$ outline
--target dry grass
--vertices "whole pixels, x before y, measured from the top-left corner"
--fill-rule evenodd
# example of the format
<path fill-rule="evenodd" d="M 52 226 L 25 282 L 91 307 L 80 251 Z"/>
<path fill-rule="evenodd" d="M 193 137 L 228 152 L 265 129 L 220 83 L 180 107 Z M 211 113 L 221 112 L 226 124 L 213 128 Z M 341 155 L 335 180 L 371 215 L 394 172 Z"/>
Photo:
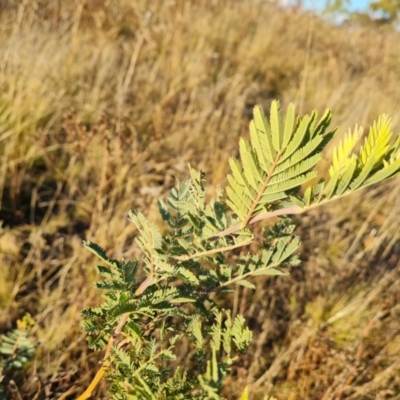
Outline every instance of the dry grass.
<path fill-rule="evenodd" d="M 177 1 L 143 0 L 0 1 L 0 219 L 4 221 L 0 233 L 0 329 L 7 332 L 19 316 L 28 311 L 38 320 L 34 333 L 42 344 L 33 365 L 33 373 L 17 383 L 23 399 L 74 399 L 95 373 L 100 356 L 89 352 L 80 329 L 80 309 L 99 300 L 91 284 L 95 277 L 93 258 L 81 248 L 81 239 L 87 238 L 103 245 L 115 258 L 135 255 L 131 245 L 134 232 L 124 213 L 136 207 L 156 221 L 155 200 L 172 186 L 175 176 L 184 177 L 187 163 L 207 172 L 209 188 L 224 184 L 228 156 L 236 154 L 239 135 L 245 135 L 253 104 L 260 103 L 267 109 L 272 98 L 279 98 L 284 105 L 293 100 L 301 112 L 331 107 L 335 123 L 343 127 L 342 133 L 356 122 L 366 126 L 383 111 L 391 115 L 397 133 L 400 125 L 400 42 L 398 33 L 377 29 L 331 27 L 314 16 L 295 10 L 282 11 L 269 2 L 216 0 Z M 399 184 L 396 180 L 351 197 L 299 220 L 299 233 L 303 239 L 303 264 L 288 278 L 270 279 L 258 284 L 255 294 L 243 288 L 234 293 L 234 311 L 244 312 L 256 334 L 251 350 L 234 372 L 227 396 L 233 400 L 248 381 L 255 400 L 267 392 L 281 399 L 391 399 L 400 397 L 400 344 L 399 317 L 400 277 Z M 96 399 L 105 395 L 105 384 L 96 393 Z"/>

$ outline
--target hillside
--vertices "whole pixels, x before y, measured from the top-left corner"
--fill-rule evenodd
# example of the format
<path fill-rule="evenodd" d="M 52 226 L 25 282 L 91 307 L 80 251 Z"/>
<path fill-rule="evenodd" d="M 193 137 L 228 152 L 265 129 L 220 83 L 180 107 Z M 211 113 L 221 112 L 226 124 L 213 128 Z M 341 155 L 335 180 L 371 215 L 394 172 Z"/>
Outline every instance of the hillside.
<path fill-rule="evenodd" d="M 0 265 L 0 332 L 9 332 L 27 311 L 37 321 L 32 333 L 40 344 L 35 359 L 26 372 L 12 375 L 21 399 L 75 399 L 95 375 L 101 355 L 90 352 L 81 329 L 80 310 L 99 301 L 99 293 L 93 288 L 96 260 L 80 245 L 84 238 L 100 244 L 115 258 L 136 256 L 138 250 L 132 245 L 135 231 L 125 215 L 129 209 L 139 209 L 157 224 L 156 200 L 188 173 L 187 163 L 206 172 L 209 192 L 225 184 L 229 156 L 237 154 L 238 137 L 247 135 L 253 105 L 260 104 L 267 110 L 273 99 L 279 99 L 284 107 L 293 101 L 300 113 L 331 108 L 334 124 L 342 127 L 338 139 L 357 123 L 367 127 L 382 113 L 390 114 L 396 134 L 400 128 L 400 34 L 383 27 L 332 26 L 311 14 L 295 9 L 282 9 L 269 2 L 246 0 L 134 0 L 21 1 L 0 1 Z M 247 382 L 255 400 L 268 393 L 279 399 L 400 399 L 400 285 L 400 181 L 396 179 L 310 213 L 297 221 L 302 242 L 301 264 L 288 277 L 257 279 L 257 291 L 237 287 L 233 296 L 233 313 L 240 311 L 249 320 L 255 336 L 250 350 L 227 381 L 227 398 L 236 399 Z M 101 384 L 95 398 L 105 398 L 106 384 Z"/>

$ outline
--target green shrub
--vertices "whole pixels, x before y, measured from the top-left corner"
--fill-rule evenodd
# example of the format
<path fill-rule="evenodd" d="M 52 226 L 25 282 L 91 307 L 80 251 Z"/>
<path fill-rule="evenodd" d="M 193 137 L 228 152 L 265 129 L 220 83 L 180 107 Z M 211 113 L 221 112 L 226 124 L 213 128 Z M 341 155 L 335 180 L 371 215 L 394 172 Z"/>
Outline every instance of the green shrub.
<path fill-rule="evenodd" d="M 30 329 L 34 323 L 33 319 L 29 315 L 25 315 L 22 320 L 17 321 L 17 328 L 0 337 L 0 399 L 4 399 L 9 398 L 4 384 L 6 379 L 12 372 L 20 370 L 26 365 L 28 361 L 32 359 L 35 353 L 37 345 L 29 335 Z"/>
<path fill-rule="evenodd" d="M 331 118 L 329 109 L 320 119 L 316 111 L 302 117 L 296 116 L 293 104 L 289 105 L 286 115 L 282 115 L 278 101 L 273 101 L 269 119 L 257 105 L 254 110 L 254 117 L 250 124 L 250 140 L 240 139 L 240 161 L 234 158 L 229 159 L 231 169 L 226 190 L 219 190 L 213 199 L 206 201 L 204 174 L 189 167 L 190 178 L 176 184 L 165 201 L 158 200 L 159 211 L 166 227 L 162 232 L 139 212 L 130 212 L 128 216 L 139 232 L 136 242 L 143 252 L 142 258 L 135 260 L 115 260 L 108 257 L 102 248 L 92 242 L 85 242 L 85 247 L 97 255 L 104 264 L 97 269 L 102 279 L 95 285 L 104 292 L 104 302 L 96 308 L 87 309 L 83 312 L 84 328 L 91 348 L 98 351 L 105 350 L 104 362 L 92 383 L 79 399 L 88 399 L 104 373 L 110 382 L 110 392 L 114 399 L 221 399 L 224 378 L 251 341 L 252 334 L 241 315 L 233 316 L 219 305 L 218 296 L 231 290 L 233 284 L 255 288 L 249 278 L 262 275 L 286 275 L 291 267 L 299 264 L 297 253 L 300 243 L 289 216 L 302 213 L 372 184 L 400 174 L 400 136 L 391 144 L 390 118 L 383 116 L 372 126 L 359 151 L 354 150 L 362 135 L 362 129 L 357 127 L 346 135 L 334 151 L 328 178 L 318 177 L 317 167 L 322 151 L 338 130 L 328 130 Z M 261 237 L 257 239 L 258 253 L 251 252 L 248 247 L 256 238 L 250 228 L 254 223 L 279 216 L 278 221 L 263 228 Z M 182 351 L 189 356 L 182 360 Z"/>

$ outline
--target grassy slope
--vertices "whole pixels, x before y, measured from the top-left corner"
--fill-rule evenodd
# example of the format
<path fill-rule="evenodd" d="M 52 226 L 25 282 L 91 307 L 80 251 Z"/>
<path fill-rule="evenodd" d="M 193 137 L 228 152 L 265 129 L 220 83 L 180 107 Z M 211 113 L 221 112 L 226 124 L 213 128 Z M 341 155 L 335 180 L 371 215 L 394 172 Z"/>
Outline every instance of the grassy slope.
<path fill-rule="evenodd" d="M 23 1 L 1 2 L 0 47 L 0 218 L 4 223 L 0 231 L 0 320 L 0 330 L 6 331 L 27 310 L 38 320 L 34 332 L 42 344 L 34 364 L 35 374 L 19 385 L 22 398 L 31 399 L 37 391 L 40 398 L 75 398 L 95 372 L 99 356 L 89 352 L 80 329 L 80 309 L 99 300 L 91 285 L 95 275 L 93 258 L 81 249 L 81 238 L 88 238 L 104 246 L 114 257 L 132 257 L 136 251 L 131 245 L 134 233 L 125 216 L 127 209 L 138 208 L 155 220 L 155 200 L 173 184 L 175 176 L 184 177 L 187 162 L 206 171 L 210 188 L 224 183 L 228 157 L 236 153 L 238 136 L 245 135 L 253 104 L 260 103 L 267 109 L 272 98 L 279 98 L 284 105 L 293 100 L 301 112 L 330 107 L 343 132 L 355 123 L 367 125 L 382 112 L 392 115 L 395 129 L 399 129 L 400 73 L 400 42 L 398 33 L 368 29 L 332 27 L 305 13 L 280 10 L 268 3 L 245 1 L 201 1 L 119 0 Z M 245 313 L 257 335 L 249 354 L 235 371 L 227 397 L 235 398 L 247 380 L 255 397 L 268 391 L 279 399 L 325 399 L 396 398 L 400 389 L 400 334 L 398 327 L 400 293 L 399 184 L 396 180 L 313 213 L 300 220 L 304 263 L 287 278 L 265 280 L 253 294 L 246 289 L 235 290 L 233 310 Z"/>

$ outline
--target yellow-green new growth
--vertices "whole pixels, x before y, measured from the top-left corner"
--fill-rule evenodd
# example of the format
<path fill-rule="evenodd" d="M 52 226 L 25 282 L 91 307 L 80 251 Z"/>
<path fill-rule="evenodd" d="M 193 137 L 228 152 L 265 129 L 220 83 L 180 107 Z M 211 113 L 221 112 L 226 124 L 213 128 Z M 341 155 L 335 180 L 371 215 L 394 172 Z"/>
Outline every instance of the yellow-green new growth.
<path fill-rule="evenodd" d="M 294 104 L 289 105 L 285 118 L 282 117 L 278 100 L 271 103 L 270 119 L 266 117 L 260 106 L 254 107 L 254 117 L 250 124 L 250 141 L 242 138 L 239 145 L 241 162 L 233 157 L 229 161 L 232 173 L 228 176 L 227 203 L 240 219 L 240 224 L 217 234 L 215 238 L 237 231 L 256 221 L 278 215 L 299 214 L 326 202 L 387 178 L 397 176 L 400 171 L 400 141 L 399 136 L 391 146 L 390 141 L 392 136 L 390 119 L 384 114 L 371 128 L 358 154 L 353 152 L 362 134 L 362 129 L 356 126 L 353 133 L 349 132 L 334 150 L 332 164 L 329 169 L 329 179 L 320 179 L 316 187 L 308 183 L 318 176 L 315 166 L 321 158 L 321 152 L 338 130 L 327 131 L 332 115 L 328 109 L 318 122 L 317 110 L 302 117 L 296 117 Z M 299 196 L 301 188 L 305 189 L 303 199 Z"/>
<path fill-rule="evenodd" d="M 340 142 L 338 147 L 334 151 L 332 165 L 329 170 L 330 178 L 321 193 L 320 200 L 327 201 L 335 197 L 350 193 L 357 189 L 368 186 L 384 179 L 396 176 L 400 173 L 399 142 L 398 137 L 393 145 L 389 144 L 392 136 L 391 122 L 387 115 L 383 115 L 378 118 L 378 122 L 374 123 L 365 139 L 364 143 L 357 156 L 353 151 L 361 136 L 362 130 L 356 127 L 353 133 L 346 135 L 344 140 Z"/>

